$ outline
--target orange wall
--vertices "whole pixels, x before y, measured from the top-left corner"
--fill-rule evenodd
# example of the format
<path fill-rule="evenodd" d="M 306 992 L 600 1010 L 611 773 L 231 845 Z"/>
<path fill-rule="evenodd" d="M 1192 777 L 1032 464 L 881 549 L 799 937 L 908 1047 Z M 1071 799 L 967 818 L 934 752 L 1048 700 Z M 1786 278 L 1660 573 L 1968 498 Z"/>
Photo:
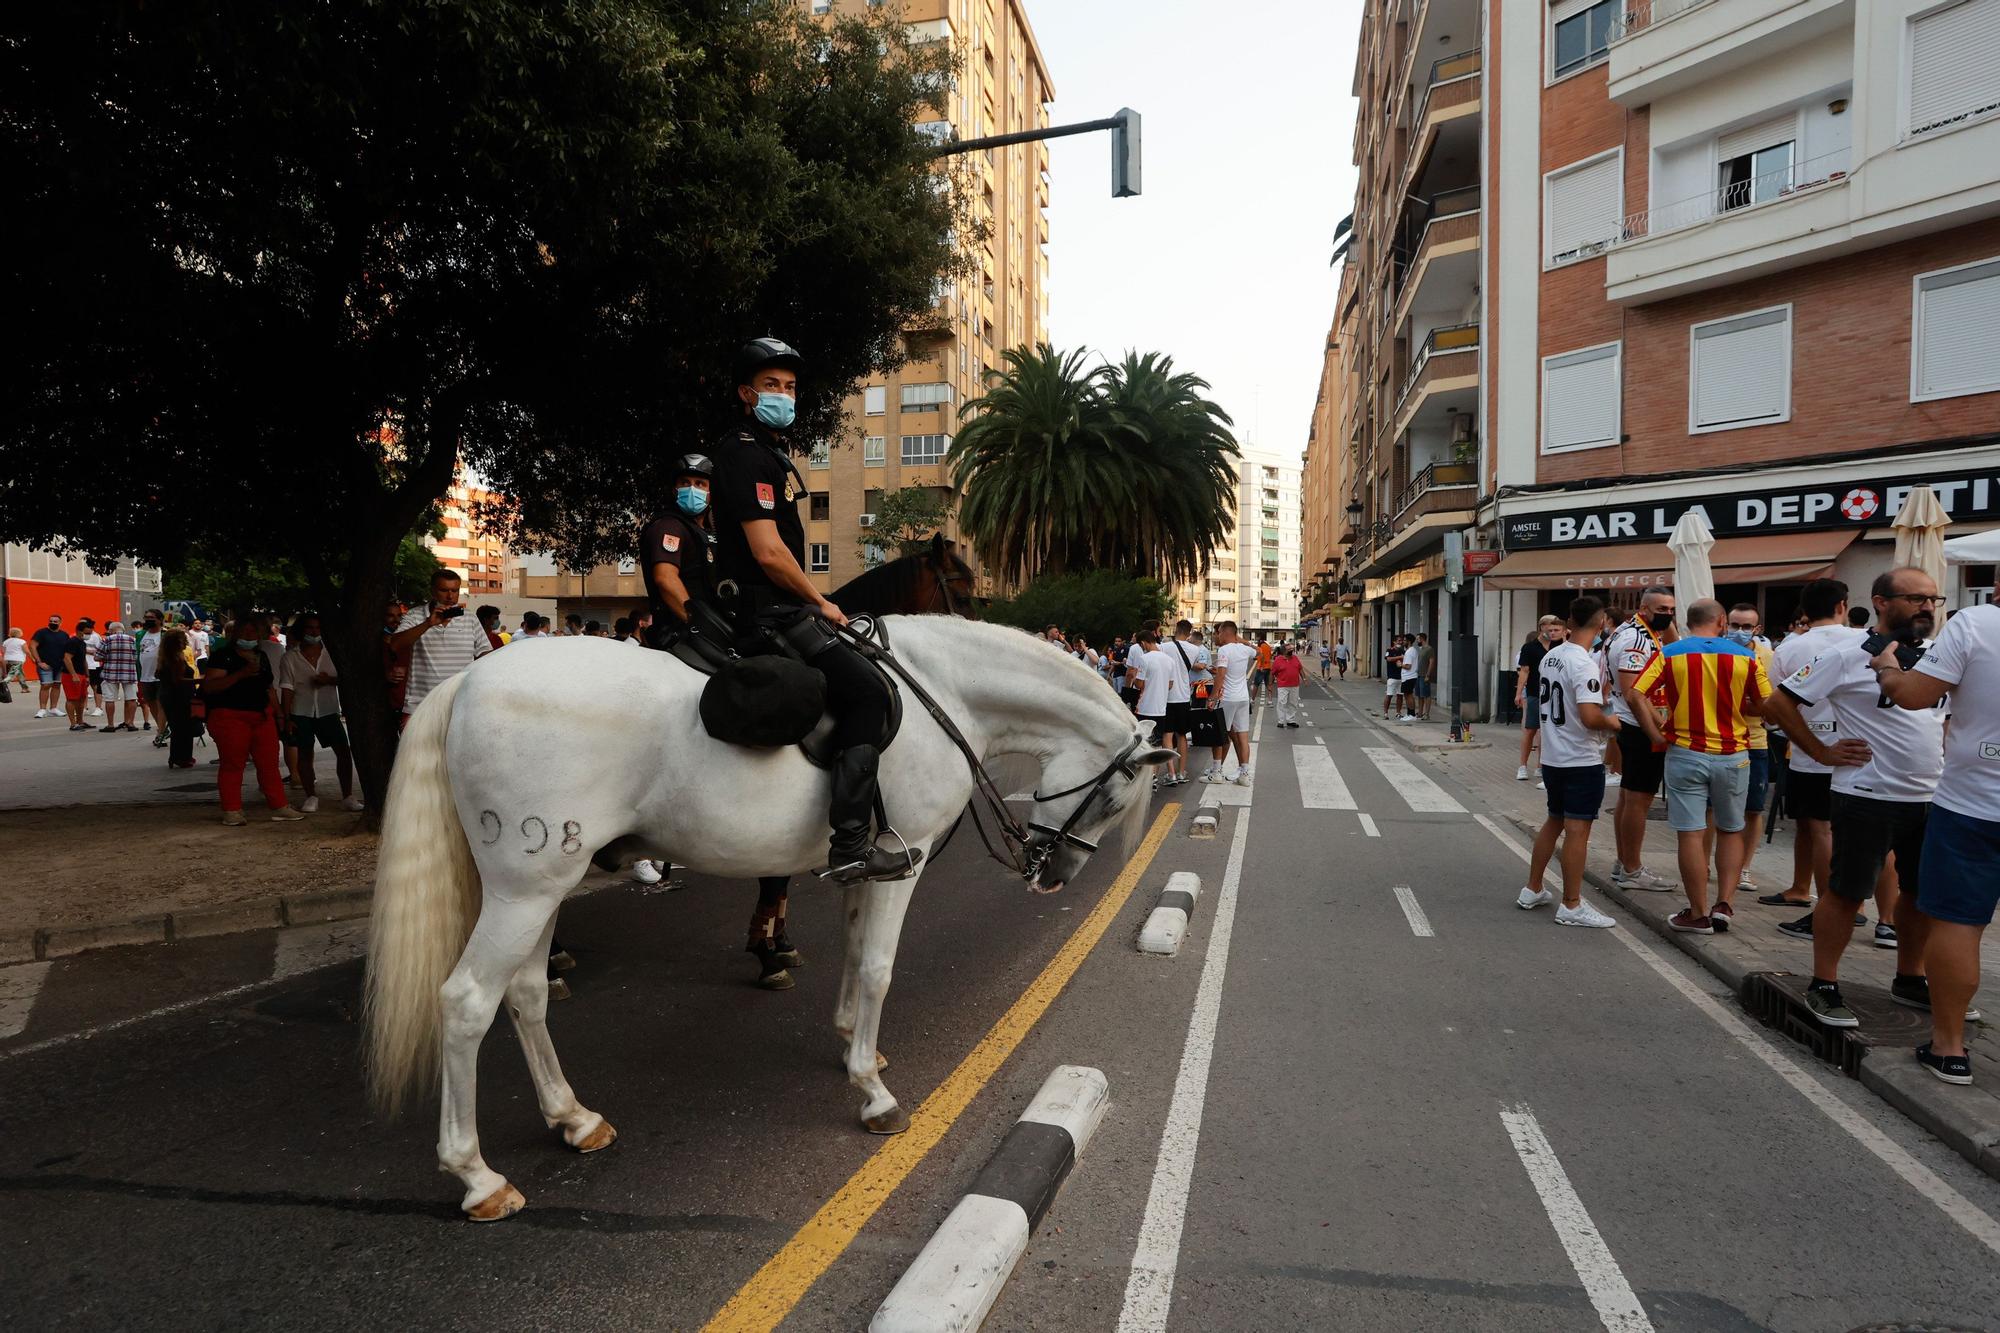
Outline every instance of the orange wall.
<path fill-rule="evenodd" d="M 95 619 L 100 627 L 120 614 L 120 596 L 117 587 L 7 579 L 5 583 L 7 616 L 9 627 L 18 627 L 31 636 L 34 630 L 44 627 L 50 615 L 61 615 L 65 628 L 74 628 L 76 621 L 86 616 Z"/>

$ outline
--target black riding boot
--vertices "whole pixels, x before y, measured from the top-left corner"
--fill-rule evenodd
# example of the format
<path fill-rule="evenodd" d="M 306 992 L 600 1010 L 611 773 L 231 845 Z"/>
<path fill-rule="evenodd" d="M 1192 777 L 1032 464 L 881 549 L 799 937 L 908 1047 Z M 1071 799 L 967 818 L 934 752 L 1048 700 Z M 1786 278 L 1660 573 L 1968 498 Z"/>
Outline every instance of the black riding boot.
<path fill-rule="evenodd" d="M 921 860 L 921 852 L 914 849 L 893 851 L 874 845 L 872 821 L 876 800 L 878 752 L 874 746 L 857 745 L 840 752 L 834 767 L 830 821 L 832 828 L 829 858 L 829 876 L 842 884 L 868 880 L 893 880 L 908 877 Z"/>

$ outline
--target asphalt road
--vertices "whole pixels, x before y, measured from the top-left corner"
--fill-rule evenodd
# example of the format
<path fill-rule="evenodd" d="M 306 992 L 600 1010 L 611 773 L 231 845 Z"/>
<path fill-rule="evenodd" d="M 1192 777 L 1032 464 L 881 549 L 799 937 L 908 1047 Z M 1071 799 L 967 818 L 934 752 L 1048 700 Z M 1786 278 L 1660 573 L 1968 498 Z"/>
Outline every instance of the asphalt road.
<path fill-rule="evenodd" d="M 1227 807 L 1214 842 L 1184 837 L 1197 784 L 1158 795 L 1185 805 L 1133 894 L 1038 1023 L 791 1311 L 785 1329 L 860 1329 L 1054 1064 L 1093 1064 L 1108 1075 L 1114 1104 L 987 1324 L 990 1329 L 1848 1329 L 1887 1321 L 2000 1327 L 2000 1187 L 1849 1082 L 1766 1040 L 1710 982 L 1638 932 L 1567 930 L 1511 906 L 1525 867 L 1474 798 L 1333 703 L 1317 702 L 1314 729 L 1262 731 L 1251 803 Z M 433 1120 L 377 1123 L 361 1103 L 351 1016 L 359 965 L 312 966 L 352 946 L 338 934 L 247 937 L 59 963 L 22 1030 L 0 1048 L 0 1301 L 45 1327 L 430 1327 L 701 1328 L 885 1142 L 860 1132 L 828 1022 L 837 978 L 834 897 L 800 886 L 792 932 L 809 957 L 793 992 L 757 992 L 739 942 L 749 887 L 698 882 L 678 894 L 603 890 L 566 907 L 561 934 L 583 964 L 550 1022 L 568 1076 L 622 1132 L 612 1151 L 578 1158 L 541 1126 L 518 1047 L 497 1029 L 483 1052 L 480 1111 L 485 1155 L 529 1196 L 529 1210 L 494 1228 L 457 1221 L 455 1185 L 433 1171 Z M 1121 868 L 1104 856 L 1062 896 L 1029 897 L 961 839 L 924 879 L 912 909 L 882 1032 L 890 1085 L 910 1108 L 939 1086 L 1101 901 Z M 1187 869 L 1204 880 L 1188 942 L 1172 961 L 1136 955 L 1132 941 L 1168 872 Z M 155 1002 L 180 1008 L 103 1030 Z"/>

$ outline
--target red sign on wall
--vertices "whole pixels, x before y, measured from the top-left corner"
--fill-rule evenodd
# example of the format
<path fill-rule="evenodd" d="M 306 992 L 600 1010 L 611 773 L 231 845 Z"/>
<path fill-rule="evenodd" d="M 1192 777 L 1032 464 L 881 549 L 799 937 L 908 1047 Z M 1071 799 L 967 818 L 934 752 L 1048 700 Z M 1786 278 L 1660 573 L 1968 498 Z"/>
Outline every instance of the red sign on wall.
<path fill-rule="evenodd" d="M 1488 572 L 1500 562 L 1504 553 L 1497 550 L 1488 550 L 1468 549 L 1463 553 L 1464 571 L 1467 577 L 1482 575 Z"/>

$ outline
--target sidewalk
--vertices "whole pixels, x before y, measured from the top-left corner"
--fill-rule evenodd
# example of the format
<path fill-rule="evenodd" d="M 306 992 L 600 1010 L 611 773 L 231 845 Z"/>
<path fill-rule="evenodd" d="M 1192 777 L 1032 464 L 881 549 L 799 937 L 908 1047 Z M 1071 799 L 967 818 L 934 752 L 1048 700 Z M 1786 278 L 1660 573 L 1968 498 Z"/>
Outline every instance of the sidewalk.
<path fill-rule="evenodd" d="M 1864 1022 L 1856 1038 L 1870 1049 L 1858 1068 L 1860 1081 L 1986 1171 L 2000 1178 L 2000 1040 L 1991 1021 L 1969 1025 L 1968 1040 L 1977 1082 L 1968 1088 L 1943 1084 L 1917 1066 L 1910 1052 L 1930 1035 L 1927 1015 L 1895 1005 L 1887 998 L 1897 953 L 1873 945 L 1873 902 L 1864 906 L 1871 925 L 1858 929 L 1842 961 L 1842 992 Z M 1811 973 L 1811 945 L 1781 933 L 1777 925 L 1798 915 L 1791 909 L 1759 906 L 1754 897 L 1788 887 L 1792 877 L 1793 825 L 1786 819 L 1770 841 L 1761 840 L 1749 870 L 1758 890 L 1738 893 L 1736 923 L 1725 935 L 1699 936 L 1672 931 L 1665 919 L 1687 904 L 1682 893 L 1630 892 L 1612 887 L 1610 876 L 1614 857 L 1609 817 L 1619 789 L 1608 790 L 1604 817 L 1593 832 L 1587 878 L 1592 885 L 1726 983 L 1745 1002 L 1774 974 L 1804 982 Z M 1349 679 L 1327 691 L 1391 738 L 1434 763 L 1529 835 L 1546 819 L 1545 794 L 1530 781 L 1516 781 L 1519 730 L 1504 724 L 1479 724 L 1472 745 L 1452 744 L 1443 722 L 1401 723 L 1382 719 L 1378 681 Z M 1649 820 L 1644 846 L 1645 864 L 1678 880 L 1676 838 L 1663 819 Z M 2000 976 L 2000 932 L 1989 932 L 1982 953 L 1982 973 L 1989 983 Z M 2000 988 L 1988 983 L 1978 1002 L 1990 1015 L 2000 1003 Z"/>

